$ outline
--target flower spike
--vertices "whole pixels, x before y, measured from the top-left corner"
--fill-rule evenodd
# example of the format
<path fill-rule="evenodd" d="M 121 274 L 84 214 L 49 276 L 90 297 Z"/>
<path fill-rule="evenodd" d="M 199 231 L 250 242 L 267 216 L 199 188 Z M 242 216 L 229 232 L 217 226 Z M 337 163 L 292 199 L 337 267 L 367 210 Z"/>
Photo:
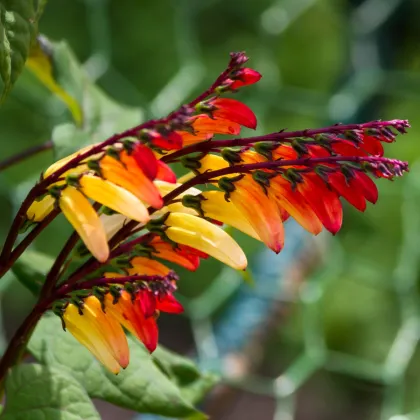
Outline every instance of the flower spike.
<path fill-rule="evenodd" d="M 61 317 L 67 330 L 113 373 L 128 365 L 128 348 L 122 327 L 137 337 L 151 353 L 156 349 L 159 334 L 157 320 L 160 312 L 180 313 L 184 310 L 175 297 L 177 275 L 166 265 L 168 261 L 192 271 L 197 270 L 202 258 L 212 257 L 237 270 L 246 270 L 247 258 L 240 246 L 224 229 L 224 225 L 235 228 L 260 241 L 277 253 L 287 246 L 284 225 L 290 217 L 312 234 L 318 235 L 324 228 L 334 234 L 340 230 L 343 220 L 343 199 L 360 211 L 379 199 L 375 179 L 393 179 L 408 171 L 408 163 L 385 157 L 383 143 L 392 143 L 398 134 L 404 134 L 409 125 L 405 120 L 375 121 L 359 124 L 338 124 L 327 127 L 294 131 L 281 130 L 273 133 L 245 138 L 240 136 L 242 127 L 255 129 L 258 121 L 252 110 L 241 101 L 223 96 L 261 80 L 261 74 L 245 65 L 249 58 L 242 52 L 232 54 L 228 65 L 209 88 L 189 103 L 163 118 L 146 122 L 84 149 L 51 165 L 30 195 L 21 213 L 26 213 L 28 225 L 43 222 L 36 227 L 41 230 L 60 210 L 72 225 L 94 258 L 87 258 L 83 265 L 57 286 L 66 258 L 63 251 L 51 271 L 58 272 L 48 305 Z M 179 163 L 181 168 L 190 172 L 178 178 L 169 163 Z M 67 241 L 65 252 L 73 243 Z"/>

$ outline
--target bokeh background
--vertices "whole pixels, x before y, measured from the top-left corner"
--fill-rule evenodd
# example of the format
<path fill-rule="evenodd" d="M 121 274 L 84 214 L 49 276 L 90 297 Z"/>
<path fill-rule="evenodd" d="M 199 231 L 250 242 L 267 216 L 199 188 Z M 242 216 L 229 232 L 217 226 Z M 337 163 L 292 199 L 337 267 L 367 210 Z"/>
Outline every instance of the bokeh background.
<path fill-rule="evenodd" d="M 413 123 L 408 135 L 385 147 L 389 155 L 410 161 L 412 172 L 396 182 L 380 181 L 380 201 L 362 214 L 346 206 L 344 228 L 335 238 L 323 234 L 314 239 L 288 221 L 286 249 L 277 257 L 255 242 L 234 233 L 251 257 L 250 271 L 244 276 L 213 262 L 205 262 L 197 273 L 181 273 L 180 295 L 186 308 L 186 317 L 161 318 L 163 344 L 196 359 L 202 367 L 220 373 L 222 382 L 201 406 L 213 419 L 340 420 L 352 419 L 409 420 L 420 419 L 420 300 L 419 296 L 420 224 L 420 128 L 418 112 L 420 105 L 420 2 L 416 0 L 163 0 L 55 0 L 48 3 L 39 30 L 53 40 L 66 39 L 92 79 L 114 99 L 128 105 L 142 107 L 144 118 L 163 115 L 208 86 L 224 67 L 230 51 L 247 50 L 252 66 L 264 74 L 260 83 L 237 94 L 253 108 L 259 117 L 259 132 L 317 127 L 337 122 L 361 122 L 373 119 L 407 118 Z M 2 159 L 50 139 L 52 130 L 66 110 L 26 71 L 0 111 Z M 20 198 L 53 158 L 53 151 L 49 150 L 0 173 L 0 234 L 4 236 Z M 3 325 L 3 342 L 13 332 L 33 299 L 11 274 L 0 287 Z M 38 241 L 35 248 L 54 255 L 71 230 L 64 220 L 58 220 Z M 101 405 L 103 419 L 130 419 L 135 414 Z"/>

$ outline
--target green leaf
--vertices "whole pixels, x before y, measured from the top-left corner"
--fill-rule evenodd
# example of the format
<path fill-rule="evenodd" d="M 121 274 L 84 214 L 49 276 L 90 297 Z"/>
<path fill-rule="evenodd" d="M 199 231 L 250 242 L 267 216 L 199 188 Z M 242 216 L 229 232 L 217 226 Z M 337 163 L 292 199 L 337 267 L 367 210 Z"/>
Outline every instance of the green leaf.
<path fill-rule="evenodd" d="M 76 420 L 80 419 L 89 420 L 100 420 L 99 415 L 86 392 L 74 378 L 66 372 L 57 369 L 36 364 L 24 364 L 13 368 L 6 380 L 6 404 L 0 418 L 2 420 L 32 420 L 36 419 L 51 420 Z"/>
<path fill-rule="evenodd" d="M 114 134 L 139 124 L 144 116 L 141 108 L 135 108 L 120 104 L 110 98 L 89 79 L 83 68 L 69 47 L 66 42 L 52 43 L 44 37 L 39 37 L 39 45 L 28 62 L 28 67 L 46 87 L 59 96 L 67 105 L 72 115 L 72 119 L 54 129 L 52 139 L 55 145 L 55 154 L 57 159 L 68 155 L 87 145 L 103 141 Z"/>
<path fill-rule="evenodd" d="M 20 282 L 30 291 L 35 295 L 38 295 L 43 284 L 46 276 L 54 261 L 53 258 L 43 253 L 32 250 L 27 250 L 22 255 L 15 263 L 12 268 L 12 271 Z"/>
<path fill-rule="evenodd" d="M 46 6 L 48 0 L 35 0 L 36 6 L 35 5 L 36 11 L 36 20 L 38 21 L 42 15 Z"/>
<path fill-rule="evenodd" d="M 188 360 L 162 349 L 158 350 L 152 358 L 146 350 L 143 345 L 132 337 L 128 337 L 130 349 L 130 363 L 128 368 L 116 375 L 109 372 L 98 363 L 91 353 L 76 341 L 71 334 L 62 331 L 60 321 L 56 316 L 46 315 L 39 323 L 29 344 L 29 349 L 36 359 L 45 365 L 55 367 L 72 374 L 82 385 L 86 390 L 90 397 L 105 400 L 116 405 L 139 412 L 158 414 L 171 417 L 183 418 L 193 416 L 202 419 L 206 417 L 194 408 L 193 403 L 202 398 L 215 382 L 215 376 L 201 373 Z"/>
<path fill-rule="evenodd" d="M 180 389 L 183 396 L 186 400 L 194 404 L 200 402 L 207 393 L 212 389 L 219 379 L 217 375 L 205 372 L 206 373 L 201 373 L 193 361 L 177 354 L 161 346 L 159 346 L 153 354 L 152 356 L 155 362 L 177 385 Z"/>
<path fill-rule="evenodd" d="M 35 38 L 37 27 L 36 12 L 33 0 L 0 0 L 0 74 L 4 84 L 2 99 L 8 94 L 23 69 L 28 56 L 31 44 Z"/>
<path fill-rule="evenodd" d="M 50 44 L 41 37 L 39 37 L 36 43 L 32 45 L 28 59 L 25 66 L 52 92 L 58 96 L 67 106 L 76 124 L 81 126 L 82 122 L 82 111 L 79 102 L 62 87 L 57 81 L 54 76 L 54 72 L 53 63 L 50 56 L 49 46 Z"/>

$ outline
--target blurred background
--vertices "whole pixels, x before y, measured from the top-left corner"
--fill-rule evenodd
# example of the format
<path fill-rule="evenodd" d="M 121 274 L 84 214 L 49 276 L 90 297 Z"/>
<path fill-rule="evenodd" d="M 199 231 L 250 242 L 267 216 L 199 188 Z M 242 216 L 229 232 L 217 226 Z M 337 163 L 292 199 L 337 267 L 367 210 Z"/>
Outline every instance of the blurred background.
<path fill-rule="evenodd" d="M 264 75 L 259 85 L 244 89 L 236 96 L 251 106 L 259 118 L 259 132 L 318 127 L 337 122 L 362 122 L 374 119 L 408 118 L 412 125 L 409 134 L 386 146 L 387 155 L 409 161 L 412 171 L 403 179 L 379 182 L 380 200 L 362 214 L 346 205 L 344 227 L 335 238 L 325 234 L 313 239 L 292 222 L 287 223 L 286 247 L 278 257 L 254 242 L 233 232 L 250 256 L 250 270 L 243 276 L 212 261 L 204 262 L 197 273 L 181 272 L 180 296 L 186 308 L 186 317 L 160 317 L 162 342 L 172 349 L 195 358 L 202 368 L 220 373 L 222 382 L 201 406 L 213 419 L 340 420 L 352 419 L 409 420 L 420 419 L 420 284 L 420 129 L 418 113 L 420 106 L 420 1 L 412 0 L 161 0 L 152 2 L 137 0 L 56 0 L 48 2 L 39 30 L 52 40 L 66 39 L 92 80 L 118 102 L 141 109 L 142 118 L 164 115 L 208 86 L 226 65 L 229 51 L 245 50 L 251 58 L 250 65 Z M 66 109 L 26 70 L 0 111 L 2 159 L 47 141 Z M 19 201 L 43 169 L 53 161 L 53 152 L 48 150 L 0 173 L 0 234 L 4 237 Z M 0 287 L 5 341 L 19 324 L 33 298 L 11 275 Z M 36 249 L 55 255 L 71 230 L 64 220 L 58 220 L 37 242 Z M 101 404 L 103 419 L 130 419 L 135 414 Z"/>

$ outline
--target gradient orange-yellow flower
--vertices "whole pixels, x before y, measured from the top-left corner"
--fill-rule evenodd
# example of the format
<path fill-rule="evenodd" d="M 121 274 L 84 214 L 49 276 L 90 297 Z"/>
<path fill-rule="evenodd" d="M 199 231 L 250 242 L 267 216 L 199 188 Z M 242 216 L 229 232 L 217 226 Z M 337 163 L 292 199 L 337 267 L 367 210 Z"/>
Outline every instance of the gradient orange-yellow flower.
<path fill-rule="evenodd" d="M 98 299 L 94 295 L 85 299 L 81 315 L 78 307 L 71 303 L 66 308 L 63 314 L 63 318 L 66 328 L 77 340 L 91 351 L 98 360 L 107 367 L 107 369 L 116 374 L 123 368 L 127 367 L 129 360 L 129 350 L 125 334 L 119 322 L 112 316 L 104 312 Z"/>

